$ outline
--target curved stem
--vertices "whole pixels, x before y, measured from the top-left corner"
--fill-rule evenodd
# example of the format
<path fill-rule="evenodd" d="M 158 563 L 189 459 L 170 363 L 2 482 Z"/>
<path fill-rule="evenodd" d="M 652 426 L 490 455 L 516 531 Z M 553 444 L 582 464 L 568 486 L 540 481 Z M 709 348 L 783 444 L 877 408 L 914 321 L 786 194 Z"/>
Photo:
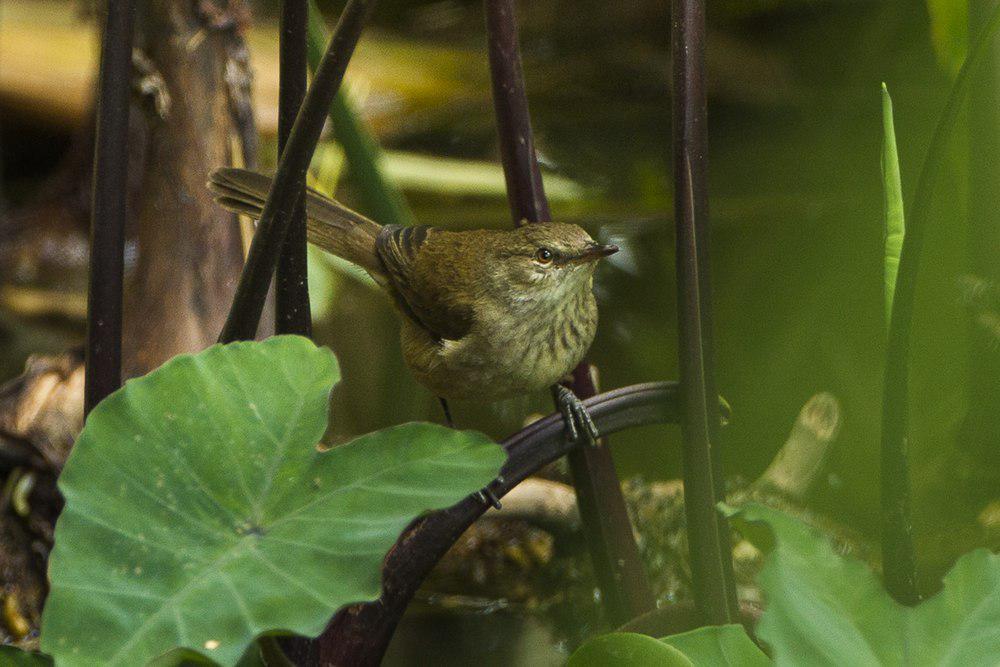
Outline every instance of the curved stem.
<path fill-rule="evenodd" d="M 252 339 L 256 333 L 269 285 L 305 180 L 309 164 L 327 117 L 327 112 L 340 85 L 365 23 L 374 6 L 374 0 L 350 0 L 341 15 L 336 28 L 299 111 L 267 197 L 227 320 L 219 339 L 223 342 Z"/>
<path fill-rule="evenodd" d="M 353 605 L 339 611 L 323 634 L 326 639 L 320 658 L 321 664 L 377 665 L 381 660 L 399 620 L 417 589 L 434 566 L 464 531 L 485 512 L 486 506 L 475 496 L 470 496 L 450 508 L 433 513 L 419 519 L 402 535 L 387 555 L 383 569 L 382 596 L 376 602 Z M 630 386 L 595 396 L 584 402 L 601 433 L 610 434 L 636 426 L 676 423 L 678 418 L 678 385 L 669 381 Z M 499 476 L 489 487 L 499 498 L 544 466 L 572 451 L 577 445 L 566 441 L 562 416 L 557 412 L 528 426 L 501 443 L 508 453 L 508 459 Z"/>

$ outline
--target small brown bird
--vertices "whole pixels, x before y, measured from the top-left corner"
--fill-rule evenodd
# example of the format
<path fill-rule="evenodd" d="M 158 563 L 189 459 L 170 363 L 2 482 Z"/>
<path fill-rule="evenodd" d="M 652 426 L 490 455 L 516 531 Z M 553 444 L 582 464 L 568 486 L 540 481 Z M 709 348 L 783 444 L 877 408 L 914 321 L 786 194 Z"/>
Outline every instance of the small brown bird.
<path fill-rule="evenodd" d="M 401 344 L 405 362 L 419 381 L 442 399 L 497 400 L 552 387 L 566 420 L 570 438 L 577 440 L 579 426 L 589 440 L 597 437 L 596 429 L 577 398 L 558 383 L 582 360 L 595 336 L 598 314 L 591 284 L 597 260 L 617 252 L 617 246 L 597 244 L 580 226 L 565 223 L 525 224 L 513 230 L 448 231 L 426 226 L 402 227 L 377 223 L 310 189 L 307 194 L 308 241 L 365 269 L 391 296 L 402 316 Z M 223 168 L 211 173 L 209 186 L 219 203 L 229 209 L 258 219 L 272 181 L 269 177 L 246 170 Z"/>

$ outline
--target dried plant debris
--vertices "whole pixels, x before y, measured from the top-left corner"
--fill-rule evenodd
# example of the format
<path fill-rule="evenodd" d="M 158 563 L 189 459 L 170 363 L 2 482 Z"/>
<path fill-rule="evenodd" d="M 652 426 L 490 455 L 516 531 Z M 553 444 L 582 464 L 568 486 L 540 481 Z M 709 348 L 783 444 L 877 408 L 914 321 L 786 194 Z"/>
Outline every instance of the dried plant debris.
<path fill-rule="evenodd" d="M 83 398 L 84 364 L 82 350 L 73 350 L 60 355 L 31 357 L 28 361 L 24 373 L 0 388 L 0 459 L 58 472 L 68 455 L 76 436 L 83 427 Z"/>

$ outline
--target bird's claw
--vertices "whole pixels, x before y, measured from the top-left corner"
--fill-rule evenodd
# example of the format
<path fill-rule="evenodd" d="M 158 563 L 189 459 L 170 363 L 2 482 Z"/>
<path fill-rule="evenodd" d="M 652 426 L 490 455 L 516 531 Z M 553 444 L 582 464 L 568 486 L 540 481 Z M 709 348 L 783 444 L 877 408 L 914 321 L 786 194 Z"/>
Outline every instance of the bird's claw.
<path fill-rule="evenodd" d="M 600 434 L 588 411 L 580 399 L 569 389 L 561 385 L 556 385 L 554 392 L 556 402 L 566 424 L 567 439 L 571 442 L 579 442 L 591 446 L 596 446 Z"/>
<path fill-rule="evenodd" d="M 502 503 L 494 492 L 489 487 L 485 487 L 476 493 L 477 498 L 485 505 L 489 507 L 492 507 L 497 510 L 502 509 Z"/>

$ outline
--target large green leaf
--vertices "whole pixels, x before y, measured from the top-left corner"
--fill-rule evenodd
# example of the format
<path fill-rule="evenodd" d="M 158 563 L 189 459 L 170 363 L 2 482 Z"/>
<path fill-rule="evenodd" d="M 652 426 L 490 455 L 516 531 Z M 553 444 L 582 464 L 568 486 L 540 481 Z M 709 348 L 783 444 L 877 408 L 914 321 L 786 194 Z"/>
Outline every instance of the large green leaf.
<path fill-rule="evenodd" d="M 179 356 L 141 379 L 133 380 L 98 406 L 90 416 L 59 481 L 67 503 L 58 523 L 50 567 L 51 590 L 42 619 L 42 648 L 63 664 L 139 665 L 176 647 L 188 647 L 226 665 L 235 663 L 255 636 L 278 630 L 316 636 L 336 610 L 347 603 L 376 598 L 380 589 L 380 564 L 401 530 L 423 511 L 450 505 L 489 482 L 496 474 L 505 454 L 482 435 L 425 424 L 409 424 L 370 434 L 325 453 L 315 447 L 327 424 L 328 395 L 339 374 L 334 356 L 303 338 L 283 335 L 263 342 L 216 346 L 200 354 Z"/>
<path fill-rule="evenodd" d="M 695 630 L 666 637 L 662 641 L 679 650 L 697 665 L 709 665 L 713 667 L 764 667 L 771 664 L 770 660 L 750 638 L 742 626 L 735 624 L 731 625 L 703 627 Z"/>
<path fill-rule="evenodd" d="M 678 650 L 654 638 L 638 633 L 612 633 L 593 638 L 585 643 L 574 652 L 567 663 L 567 667 L 693 667 L 694 663 Z"/>
<path fill-rule="evenodd" d="M 767 607 L 756 634 L 771 647 L 777 665 L 842 665 L 996 667 L 1000 653 L 1000 556 L 979 549 L 962 557 L 945 578 L 943 591 L 916 607 L 903 607 L 890 598 L 872 571 L 860 561 L 838 555 L 826 538 L 793 517 L 755 503 L 728 512 L 742 521 L 766 525 L 773 536 L 773 547 L 758 578 L 767 598 Z"/>

